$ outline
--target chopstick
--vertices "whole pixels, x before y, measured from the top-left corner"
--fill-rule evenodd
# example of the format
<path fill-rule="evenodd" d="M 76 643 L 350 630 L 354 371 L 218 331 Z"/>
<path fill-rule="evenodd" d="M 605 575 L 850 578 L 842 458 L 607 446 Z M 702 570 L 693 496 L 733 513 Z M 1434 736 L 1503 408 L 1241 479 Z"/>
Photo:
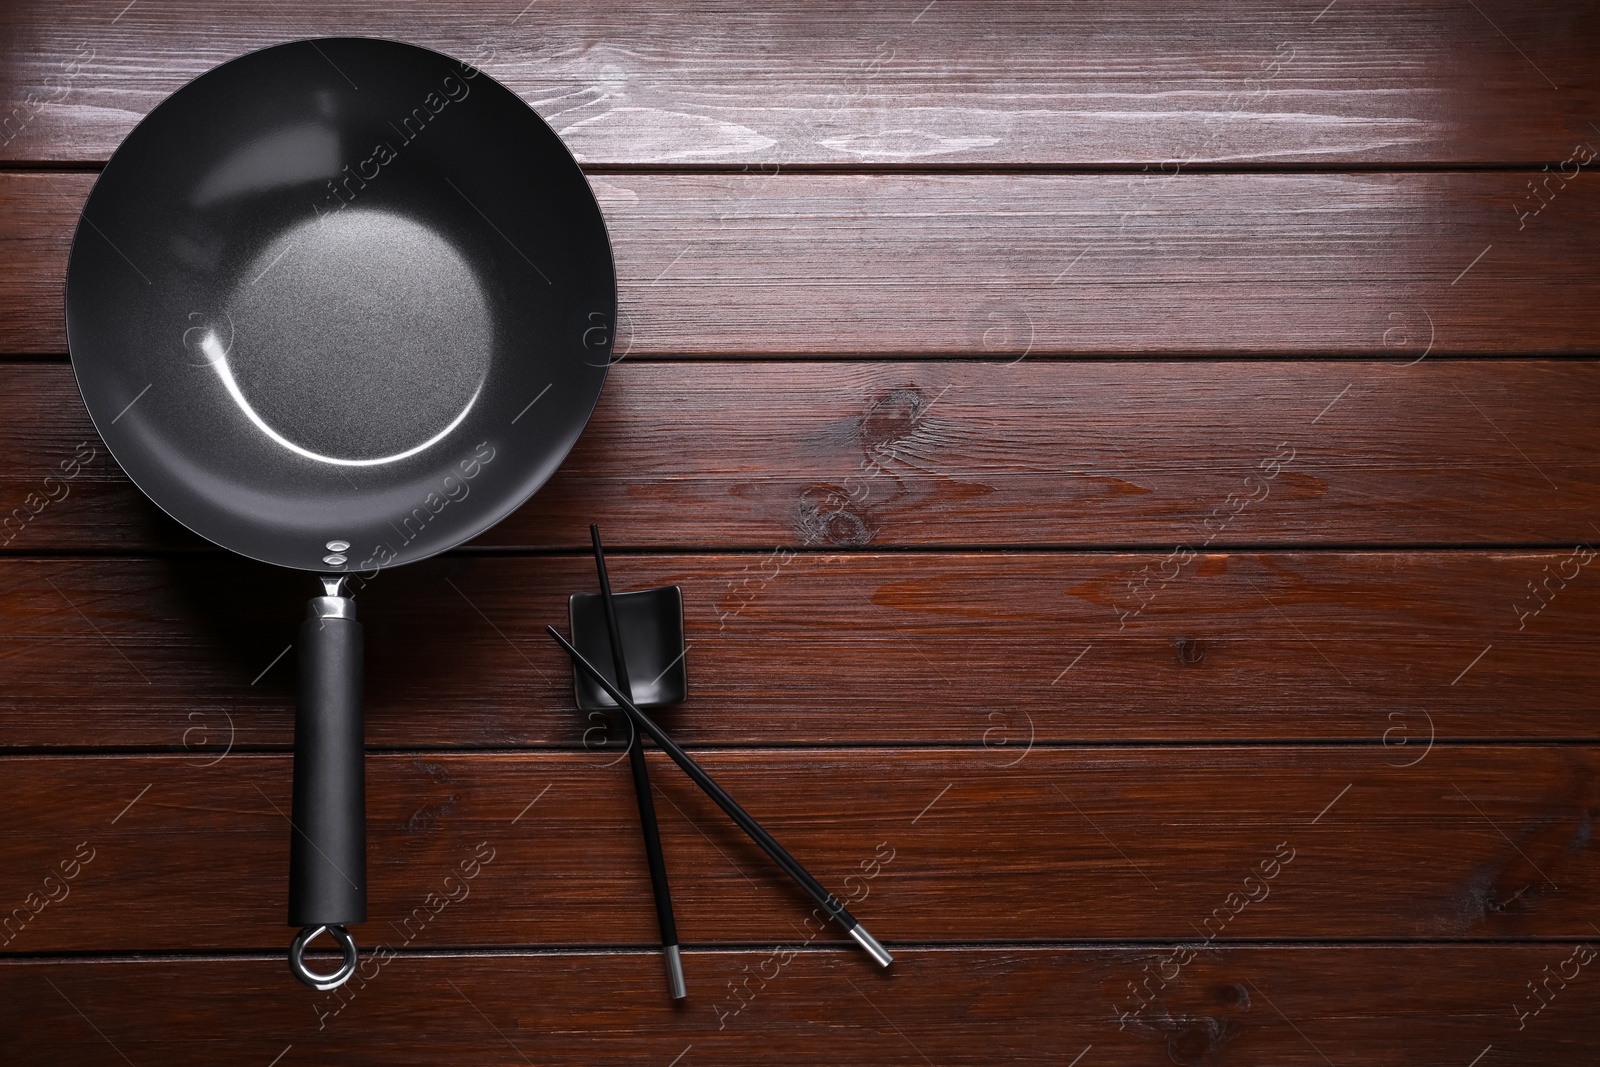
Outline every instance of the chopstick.
<path fill-rule="evenodd" d="M 637 801 L 671 995 L 676 1001 L 687 996 L 669 885 L 662 850 L 649 775 L 639 731 L 635 728 L 629 743 L 628 754 Z M 590 524 L 590 530 L 601 595 L 611 648 L 616 681 L 619 688 L 631 694 L 631 686 L 598 524 Z"/>
<path fill-rule="evenodd" d="M 894 958 L 850 913 L 839 899 L 828 891 L 769 834 L 682 749 L 552 626 L 546 626 L 549 635 L 567 651 L 573 662 L 607 692 L 627 713 L 638 728 L 649 734 L 703 791 L 709 796 L 788 874 L 881 966 L 888 967 Z"/>

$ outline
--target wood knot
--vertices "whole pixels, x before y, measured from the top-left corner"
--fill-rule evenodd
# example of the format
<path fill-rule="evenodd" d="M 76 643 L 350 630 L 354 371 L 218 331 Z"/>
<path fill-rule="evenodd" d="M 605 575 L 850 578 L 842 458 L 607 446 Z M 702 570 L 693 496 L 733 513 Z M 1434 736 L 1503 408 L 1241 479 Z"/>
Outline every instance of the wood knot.
<path fill-rule="evenodd" d="M 906 492 L 893 466 L 905 444 L 919 432 L 918 421 L 934 402 L 916 387 L 904 387 L 884 393 L 872 401 L 856 426 L 856 437 L 863 456 L 840 484 L 814 483 L 801 492 L 796 525 L 800 537 L 805 544 L 855 547 L 869 544 L 875 532 L 874 510 Z"/>
<path fill-rule="evenodd" d="M 1188 1017 L 1177 1021 L 1177 1025 L 1168 1035 L 1168 1055 L 1172 1062 L 1187 1067 L 1197 1067 L 1207 1061 L 1235 1036 L 1237 1028 L 1233 1022 L 1209 1017 Z"/>
<path fill-rule="evenodd" d="M 1204 657 L 1205 653 L 1200 641 L 1197 639 L 1185 637 L 1177 637 L 1174 642 L 1179 665 L 1188 666 L 1198 664 Z"/>
<path fill-rule="evenodd" d="M 453 812 L 459 801 L 459 794 L 451 793 L 441 801 L 431 804 L 426 804 L 415 810 L 402 826 L 402 832 L 409 835 L 422 834 L 432 829 L 440 819 Z"/>
<path fill-rule="evenodd" d="M 825 484 L 812 484 L 801 493 L 797 519 L 798 533 L 803 543 L 810 545 L 862 546 L 870 542 L 874 531 L 866 519 L 853 508 L 855 502 L 848 490 L 843 487 Z"/>
<path fill-rule="evenodd" d="M 929 399 L 917 388 L 908 387 L 891 391 L 877 398 L 861 418 L 858 435 L 862 450 L 871 462 L 878 463 L 892 458 L 897 446 L 915 433 L 919 419 L 930 405 Z"/>

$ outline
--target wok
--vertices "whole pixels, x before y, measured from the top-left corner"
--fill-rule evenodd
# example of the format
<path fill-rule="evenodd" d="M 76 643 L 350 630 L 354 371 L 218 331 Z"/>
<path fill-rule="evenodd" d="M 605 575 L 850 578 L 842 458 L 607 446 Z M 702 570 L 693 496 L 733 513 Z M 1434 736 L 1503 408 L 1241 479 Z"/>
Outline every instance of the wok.
<path fill-rule="evenodd" d="M 362 635 L 351 594 L 383 569 L 427 558 L 480 534 L 518 508 L 553 474 L 584 428 L 607 376 L 616 306 L 613 260 L 601 214 L 581 171 L 556 134 L 517 96 L 472 66 L 422 48 L 376 39 L 298 40 L 243 56 L 198 77 L 160 104 L 127 137 L 96 180 L 75 235 L 67 273 L 66 316 L 72 367 L 93 423 L 131 480 L 170 516 L 208 540 L 251 559 L 321 576 L 300 631 L 288 918 L 301 932 L 290 951 L 291 969 L 306 984 L 331 989 L 353 974 L 358 953 L 347 926 L 365 920 L 366 888 L 361 680 Z M 343 965 L 330 975 L 311 971 L 301 957 L 307 943 L 327 929 L 343 948 Z"/>

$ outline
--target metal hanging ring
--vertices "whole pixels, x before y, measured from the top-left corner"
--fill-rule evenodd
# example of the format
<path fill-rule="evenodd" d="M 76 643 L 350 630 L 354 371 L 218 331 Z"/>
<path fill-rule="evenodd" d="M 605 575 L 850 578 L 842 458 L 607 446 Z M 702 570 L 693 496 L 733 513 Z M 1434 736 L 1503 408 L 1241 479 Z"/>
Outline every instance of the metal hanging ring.
<path fill-rule="evenodd" d="M 355 972 L 358 960 L 358 949 L 353 937 L 343 925 L 305 926 L 291 945 L 288 959 L 291 972 L 303 983 L 319 991 L 329 991 L 344 985 Z M 339 944 L 344 959 L 338 970 L 329 974 L 320 974 L 309 969 L 302 958 L 308 945 L 325 931 Z"/>

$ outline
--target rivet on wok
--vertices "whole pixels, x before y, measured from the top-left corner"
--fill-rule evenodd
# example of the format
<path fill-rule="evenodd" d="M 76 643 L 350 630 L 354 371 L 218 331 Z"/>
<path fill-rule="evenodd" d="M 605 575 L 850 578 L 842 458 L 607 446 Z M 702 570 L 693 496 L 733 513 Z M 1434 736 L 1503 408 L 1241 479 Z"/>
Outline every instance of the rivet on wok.
<path fill-rule="evenodd" d="M 347 562 L 347 557 L 341 554 L 336 553 L 332 553 L 323 557 L 323 562 L 330 566 L 341 566 Z"/>

